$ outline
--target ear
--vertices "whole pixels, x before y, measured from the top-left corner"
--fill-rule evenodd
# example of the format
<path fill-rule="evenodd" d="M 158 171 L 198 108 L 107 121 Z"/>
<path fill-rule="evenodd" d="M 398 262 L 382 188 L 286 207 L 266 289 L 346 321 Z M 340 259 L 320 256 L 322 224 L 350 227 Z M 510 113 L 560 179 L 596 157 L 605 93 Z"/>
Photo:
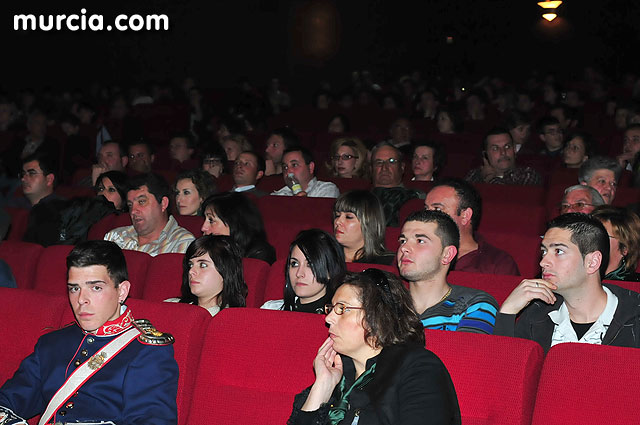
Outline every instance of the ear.
<path fill-rule="evenodd" d="M 448 265 L 456 258 L 458 251 L 456 247 L 452 245 L 451 245 L 444 248 L 442 257 L 441 261 L 443 265 Z"/>
<path fill-rule="evenodd" d="M 127 167 L 129 160 L 128 156 L 122 156 L 121 159 L 122 167 L 125 168 Z"/>
<path fill-rule="evenodd" d="M 258 171 L 257 175 L 256 176 L 256 181 L 260 180 L 264 175 L 264 172 L 262 171 Z"/>
<path fill-rule="evenodd" d="M 461 211 L 460 216 L 462 220 L 462 224 L 466 225 L 470 223 L 471 223 L 472 218 L 473 214 L 473 210 L 470 208 L 466 208 Z"/>
<path fill-rule="evenodd" d="M 53 186 L 55 179 L 55 175 L 52 173 L 46 175 L 45 179 L 47 186 L 53 187 Z"/>
<path fill-rule="evenodd" d="M 131 287 L 130 281 L 126 280 L 122 282 L 121 282 L 117 289 L 118 289 L 118 301 L 121 303 L 125 301 L 128 296 L 130 289 L 130 285 Z"/>
<path fill-rule="evenodd" d="M 315 166 L 315 162 L 311 161 L 309 164 L 310 173 L 313 175 L 314 175 Z"/>
<path fill-rule="evenodd" d="M 169 205 L 169 198 L 165 196 L 165 197 L 162 198 L 161 203 L 162 212 L 165 212 L 167 209 Z"/>
<path fill-rule="evenodd" d="M 581 185 L 587 186 L 587 182 L 580 182 Z"/>
<path fill-rule="evenodd" d="M 595 251 L 586 255 L 584 261 L 584 265 L 587 270 L 587 273 L 590 274 L 599 273 L 599 270 L 602 264 L 602 253 L 599 251 Z M 606 267 L 606 265 L 603 266 Z"/>
<path fill-rule="evenodd" d="M 544 142 L 545 140 L 545 135 L 543 133 L 539 133 L 538 135 L 540 139 L 540 140 Z"/>

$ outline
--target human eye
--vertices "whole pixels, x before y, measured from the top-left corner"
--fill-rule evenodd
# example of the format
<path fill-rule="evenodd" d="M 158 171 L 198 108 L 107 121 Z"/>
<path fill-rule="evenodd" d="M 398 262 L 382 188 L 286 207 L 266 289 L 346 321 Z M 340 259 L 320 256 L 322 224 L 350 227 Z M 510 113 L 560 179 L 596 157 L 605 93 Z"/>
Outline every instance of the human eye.
<path fill-rule="evenodd" d="M 556 255 L 561 255 L 565 253 L 564 249 L 560 248 L 556 248 L 555 251 Z"/>
<path fill-rule="evenodd" d="M 70 293 L 74 293 L 78 292 L 79 288 L 78 286 L 74 285 L 70 286 L 68 286 L 68 292 Z"/>
<path fill-rule="evenodd" d="M 202 268 L 203 269 L 208 267 L 208 264 L 205 262 L 200 262 L 199 264 L 200 268 Z"/>
<path fill-rule="evenodd" d="M 490 147 L 490 151 L 495 152 L 497 152 L 499 149 L 499 147 L 495 145 L 493 145 Z"/>
<path fill-rule="evenodd" d="M 101 285 L 94 285 L 93 284 L 92 289 L 94 292 L 99 292 L 103 289 Z"/>
<path fill-rule="evenodd" d="M 417 238 L 416 240 L 418 244 L 425 244 L 426 242 L 427 241 L 423 238 Z"/>
<path fill-rule="evenodd" d="M 400 245 L 402 245 L 406 243 L 407 242 L 406 238 L 399 238 L 398 241 Z"/>
<path fill-rule="evenodd" d="M 508 144 L 504 146 L 505 151 L 506 150 L 509 150 L 513 148 L 514 147 L 510 144 Z"/>
<path fill-rule="evenodd" d="M 545 248 L 541 248 L 541 254 L 543 258 L 547 253 L 547 250 Z"/>
<path fill-rule="evenodd" d="M 292 259 L 289 264 L 289 267 L 298 267 L 299 265 L 299 264 L 297 260 Z"/>
<path fill-rule="evenodd" d="M 183 191 L 184 195 L 190 195 L 191 193 L 191 191 L 187 189 L 188 190 L 185 190 Z"/>
<path fill-rule="evenodd" d="M 97 189 L 98 193 L 100 193 L 104 192 L 105 188 L 106 187 L 100 186 Z"/>
<path fill-rule="evenodd" d="M 107 189 L 109 193 L 115 193 L 117 190 L 114 188 L 112 187 Z"/>
<path fill-rule="evenodd" d="M 129 201 L 128 200 L 127 205 L 129 210 L 131 210 L 131 209 L 133 205 L 133 203 Z"/>
<path fill-rule="evenodd" d="M 350 220 L 351 220 L 356 218 L 354 214 L 346 214 L 346 218 Z"/>
<path fill-rule="evenodd" d="M 142 206 L 146 204 L 146 199 L 140 199 L 139 201 L 138 199 L 138 204 Z"/>

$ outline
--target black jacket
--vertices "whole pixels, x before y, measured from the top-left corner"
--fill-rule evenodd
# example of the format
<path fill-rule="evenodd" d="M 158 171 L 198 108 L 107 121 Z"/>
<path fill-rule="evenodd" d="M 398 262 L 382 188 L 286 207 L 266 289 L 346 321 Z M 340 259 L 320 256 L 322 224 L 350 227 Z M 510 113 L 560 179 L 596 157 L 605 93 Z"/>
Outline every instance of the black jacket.
<path fill-rule="evenodd" d="M 564 301 L 563 297 L 556 294 L 556 301 L 552 306 L 541 301 L 535 301 L 525 308 L 516 322 L 516 315 L 499 313 L 496 319 L 496 324 L 493 334 L 497 335 L 517 337 L 532 340 L 538 342 L 546 353 L 550 348 L 555 324 L 547 314 L 552 311 L 558 310 Z M 610 284 L 604 284 L 618 299 L 618 305 L 611 323 L 602 341 L 602 345 L 640 348 L 640 293 L 629 290 Z"/>
<path fill-rule="evenodd" d="M 349 409 L 340 424 L 351 424 L 356 414 L 359 414 L 359 424 L 364 425 L 384 424 L 389 425 L 408 425 L 429 423 L 435 425 L 461 424 L 460 411 L 454 387 L 448 372 L 444 365 L 436 355 L 419 345 L 400 345 L 384 348 L 378 356 L 368 360 L 367 369 L 377 362 L 373 380 L 362 390 L 354 390 L 349 400 Z M 328 424 L 328 412 L 333 402 L 339 397 L 337 387 L 329 401 L 314 412 L 304 412 L 300 410 L 305 402 L 310 391 L 310 387 L 295 397 L 292 415 L 288 420 L 288 425 L 321 425 Z M 352 359 L 342 355 L 344 375 L 348 389 L 355 380 L 355 369 Z"/>

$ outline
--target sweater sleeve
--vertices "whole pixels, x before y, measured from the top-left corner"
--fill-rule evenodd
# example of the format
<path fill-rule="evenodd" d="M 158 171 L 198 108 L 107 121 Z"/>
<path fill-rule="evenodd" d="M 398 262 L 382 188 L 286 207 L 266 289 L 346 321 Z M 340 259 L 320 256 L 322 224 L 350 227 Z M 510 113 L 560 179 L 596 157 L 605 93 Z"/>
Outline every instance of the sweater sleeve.
<path fill-rule="evenodd" d="M 311 387 L 308 387 L 300 393 L 295 396 L 294 400 L 292 413 L 286 425 L 323 425 L 327 423 L 328 419 L 328 414 L 333 398 L 329 400 L 329 402 L 321 405 L 319 409 L 310 412 L 301 410 L 309 394 Z"/>

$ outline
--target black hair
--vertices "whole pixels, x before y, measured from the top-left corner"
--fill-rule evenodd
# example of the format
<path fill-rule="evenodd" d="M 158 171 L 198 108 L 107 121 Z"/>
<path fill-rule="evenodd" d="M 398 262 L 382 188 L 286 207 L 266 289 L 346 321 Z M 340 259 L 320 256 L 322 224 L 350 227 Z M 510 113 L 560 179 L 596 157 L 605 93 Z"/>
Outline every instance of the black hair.
<path fill-rule="evenodd" d="M 165 196 L 169 200 L 171 196 L 171 188 L 163 177 L 155 173 L 147 173 L 134 176 L 130 178 L 127 191 L 137 190 L 144 186 L 146 186 L 148 190 L 156 199 L 160 204 Z"/>
<path fill-rule="evenodd" d="M 104 178 L 108 178 L 110 180 L 120 196 L 122 201 L 122 206 L 121 211 L 128 211 L 127 199 L 128 183 L 128 176 L 124 173 L 116 170 L 112 170 L 100 174 L 96 180 L 95 187 L 96 191 Z"/>
<path fill-rule="evenodd" d="M 444 145 L 434 141 L 428 140 L 417 141 L 414 145 L 413 152 L 415 156 L 415 152 L 418 147 L 427 147 L 433 149 L 433 159 L 434 169 L 433 174 L 436 178 L 443 169 L 446 162 L 446 151 Z"/>
<path fill-rule="evenodd" d="M 299 145 L 300 146 L 296 146 L 289 148 L 285 149 L 283 153 L 283 159 L 286 154 L 293 152 L 300 152 L 302 156 L 305 163 L 308 164 L 315 161 L 314 160 L 313 156 L 310 150 L 303 146 Z"/>
<path fill-rule="evenodd" d="M 473 212 L 471 220 L 473 230 L 476 231 L 480 223 L 482 215 L 482 199 L 480 194 L 472 184 L 460 178 L 446 178 L 435 183 L 431 190 L 440 186 L 446 186 L 451 187 L 455 190 L 456 194 L 459 199 L 459 204 L 456 213 L 459 216 L 463 209 L 471 208 Z"/>
<path fill-rule="evenodd" d="M 441 211 L 433 210 L 422 210 L 412 212 L 404 222 L 417 221 L 425 223 L 436 223 L 437 227 L 434 233 L 441 239 L 442 245 L 443 247 L 450 246 L 455 246 L 457 250 L 459 247 L 460 234 L 457 225 L 449 215 Z M 453 268 L 453 262 L 451 266 Z"/>
<path fill-rule="evenodd" d="M 109 276 L 117 288 L 121 282 L 128 280 L 128 272 L 125 258 L 123 253 L 119 246 L 114 242 L 102 240 L 92 240 L 79 243 L 73 249 L 66 258 L 67 272 L 67 277 L 70 268 L 75 267 L 80 268 L 94 266 L 105 266 Z"/>
<path fill-rule="evenodd" d="M 492 136 L 505 134 L 510 138 L 508 139 L 512 140 L 512 137 L 510 133 L 506 128 L 502 127 L 492 127 L 486 134 L 483 140 L 483 151 L 486 151 L 487 149 L 488 142 L 488 138 Z"/>
<path fill-rule="evenodd" d="M 32 161 L 37 161 L 42 172 L 45 177 L 50 174 L 54 174 L 54 184 L 57 184 L 58 180 L 58 163 L 56 158 L 52 157 L 48 152 L 41 150 L 36 150 L 36 151 L 22 159 L 22 165 Z"/>
<path fill-rule="evenodd" d="M 251 150 L 246 150 L 241 152 L 241 154 L 248 154 L 252 155 L 256 159 L 257 165 L 257 171 L 260 171 L 265 172 L 266 168 L 266 164 L 264 158 L 256 152 Z"/>
<path fill-rule="evenodd" d="M 283 140 L 284 146 L 284 150 L 287 150 L 299 145 L 300 145 L 300 139 L 298 135 L 291 129 L 287 127 L 282 127 L 272 131 L 269 135 L 275 135 L 280 136 Z"/>

